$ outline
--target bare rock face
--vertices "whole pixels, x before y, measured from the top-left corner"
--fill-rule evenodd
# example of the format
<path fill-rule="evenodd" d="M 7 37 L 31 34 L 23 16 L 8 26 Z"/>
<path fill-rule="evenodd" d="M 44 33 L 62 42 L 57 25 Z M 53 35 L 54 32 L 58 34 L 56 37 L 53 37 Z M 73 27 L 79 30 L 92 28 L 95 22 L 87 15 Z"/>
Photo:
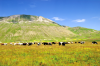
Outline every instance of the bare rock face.
<path fill-rule="evenodd" d="M 20 15 L 12 15 L 14 16 L 10 16 L 9 18 L 13 18 L 20 17 Z"/>
<path fill-rule="evenodd" d="M 11 15 L 13 16 L 5 17 L 1 20 L 0 21 L 0 22 L 4 21 L 2 22 L 17 22 L 21 23 L 22 22 L 27 22 L 25 21 L 30 22 L 38 21 L 41 22 L 54 22 L 52 20 L 45 18 L 41 16 L 37 17 L 39 16 L 26 15 Z"/>
<path fill-rule="evenodd" d="M 45 18 L 41 16 L 40 15 L 38 19 L 37 20 L 37 21 L 44 22 L 54 22 L 52 20 Z"/>

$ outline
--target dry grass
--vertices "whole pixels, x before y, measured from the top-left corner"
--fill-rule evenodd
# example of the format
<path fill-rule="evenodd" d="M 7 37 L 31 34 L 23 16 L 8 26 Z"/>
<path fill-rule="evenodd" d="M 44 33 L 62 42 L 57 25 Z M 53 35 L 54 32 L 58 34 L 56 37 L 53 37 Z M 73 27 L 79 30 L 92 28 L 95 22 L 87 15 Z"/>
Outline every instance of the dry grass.
<path fill-rule="evenodd" d="M 17 46 L 10 45 L 10 44 L 6 46 L 1 46 L 0 44 L 0 66 L 67 66 L 65 65 L 70 66 L 95 66 L 93 65 L 98 66 L 100 66 L 100 41 L 98 45 L 94 44 L 90 43 L 92 42 L 87 42 L 84 44 L 66 44 L 66 46 L 60 46 L 57 44 L 50 46 L 46 46 L 42 45 L 38 46 L 35 44 L 31 46 L 23 46 L 15 45 Z"/>

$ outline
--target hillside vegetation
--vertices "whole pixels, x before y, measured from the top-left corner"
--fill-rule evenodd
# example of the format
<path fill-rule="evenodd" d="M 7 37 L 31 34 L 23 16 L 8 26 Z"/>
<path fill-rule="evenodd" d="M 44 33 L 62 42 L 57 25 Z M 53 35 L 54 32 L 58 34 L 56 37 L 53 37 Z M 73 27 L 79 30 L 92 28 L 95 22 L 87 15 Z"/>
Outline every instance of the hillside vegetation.
<path fill-rule="evenodd" d="M 60 25 L 53 21 L 49 19 L 45 18 L 41 16 L 25 15 L 11 15 L 13 16 L 4 17 L 0 17 L 0 42 L 20 42 L 18 41 L 22 42 L 37 41 L 48 41 L 50 42 L 55 41 L 59 42 L 57 41 L 76 41 L 80 40 L 95 39 L 99 38 L 100 34 L 100 31 L 97 31 L 93 29 L 91 29 L 80 27 L 76 27 L 70 28 L 72 27 L 64 26 Z"/>
<path fill-rule="evenodd" d="M 12 23 L 5 23 L 1 22 L 0 25 L 1 26 L 0 29 L 0 38 L 1 40 L 0 41 L 3 42 L 18 42 L 19 41 L 24 42 L 35 41 L 33 40 L 38 41 L 43 41 L 45 39 L 51 41 L 61 40 L 67 38 L 65 37 L 70 37 L 71 35 L 75 35 L 75 34 L 65 28 L 58 25 L 52 23 L 48 23 L 42 22 L 43 23 L 39 22 L 27 23 L 14 23 L 16 24 Z"/>
<path fill-rule="evenodd" d="M 100 37 L 100 31 L 99 31 L 92 29 L 81 27 L 77 26 L 79 27 L 74 27 L 70 28 L 72 27 L 68 28 L 71 32 L 72 32 L 78 35 L 72 38 L 78 38 L 76 37 L 81 38 L 85 39 L 83 38 L 90 39 L 99 39 Z"/>

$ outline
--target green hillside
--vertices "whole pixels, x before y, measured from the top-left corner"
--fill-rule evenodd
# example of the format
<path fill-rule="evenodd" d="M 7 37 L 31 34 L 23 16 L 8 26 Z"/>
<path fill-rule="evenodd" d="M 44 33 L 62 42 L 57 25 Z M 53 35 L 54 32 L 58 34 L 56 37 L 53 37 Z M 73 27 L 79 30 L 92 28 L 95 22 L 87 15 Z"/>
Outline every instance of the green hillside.
<path fill-rule="evenodd" d="M 88 39 L 88 40 L 95 39 L 100 39 L 100 31 L 99 31 L 92 29 L 81 27 L 77 26 L 79 27 L 74 27 L 70 28 L 72 27 L 68 28 L 71 32 L 72 32 L 76 34 L 78 35 L 72 38 L 75 38 Z"/>
<path fill-rule="evenodd" d="M 25 15 L 14 15 L 4 18 L 5 17 L 0 17 L 1 21 L 0 19 L 0 42 L 20 42 L 18 41 L 22 42 L 37 41 L 51 41 L 49 42 L 56 41 L 76 41 L 83 40 L 98 39 L 100 36 L 100 31 L 97 31 L 93 29 L 90 29 L 82 27 L 72 27 L 64 26 L 60 25 L 53 21 L 48 19 L 41 16 Z"/>
<path fill-rule="evenodd" d="M 3 42 L 16 42 L 20 41 L 24 42 L 35 41 L 41 41 L 39 40 L 44 41 L 44 40 L 47 41 L 45 40 L 50 41 L 63 40 L 67 37 L 71 37 L 69 36 L 74 35 L 73 33 L 68 30 L 65 30 L 67 29 L 63 27 L 56 24 L 51 23 L 47 23 L 43 22 L 42 23 L 40 22 L 26 23 L 14 23 L 16 24 L 12 23 L 7 23 L 1 22 L 0 25 L 1 26 L 0 29 L 0 41 Z"/>

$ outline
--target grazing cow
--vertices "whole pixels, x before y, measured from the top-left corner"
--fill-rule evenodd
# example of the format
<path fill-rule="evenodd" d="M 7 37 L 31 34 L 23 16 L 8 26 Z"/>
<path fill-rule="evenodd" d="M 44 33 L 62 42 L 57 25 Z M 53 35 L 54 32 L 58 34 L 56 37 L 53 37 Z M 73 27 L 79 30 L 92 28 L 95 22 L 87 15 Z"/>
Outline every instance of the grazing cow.
<path fill-rule="evenodd" d="M 63 42 L 59 42 L 59 46 L 62 45 Z"/>
<path fill-rule="evenodd" d="M 50 41 L 48 44 L 51 45 L 52 45 Z"/>
<path fill-rule="evenodd" d="M 56 42 L 52 42 L 52 44 L 56 44 Z"/>
<path fill-rule="evenodd" d="M 10 43 L 10 45 L 13 45 L 13 43 Z"/>
<path fill-rule="evenodd" d="M 18 43 L 19 45 L 23 45 L 23 43 Z"/>
<path fill-rule="evenodd" d="M 37 44 L 37 42 L 34 42 L 34 44 Z"/>
<path fill-rule="evenodd" d="M 41 44 L 48 45 L 52 45 L 51 42 L 44 42 Z"/>
<path fill-rule="evenodd" d="M 76 41 L 75 43 L 77 43 Z"/>
<path fill-rule="evenodd" d="M 67 42 L 63 42 L 62 45 L 62 46 L 66 46 L 64 45 L 67 44 Z"/>
<path fill-rule="evenodd" d="M 28 45 L 28 43 L 24 43 L 21 45 Z"/>
<path fill-rule="evenodd" d="M 66 44 L 70 44 L 70 42 L 66 42 Z"/>
<path fill-rule="evenodd" d="M 14 43 L 14 45 L 20 45 L 18 43 Z"/>
<path fill-rule="evenodd" d="M 77 42 L 80 43 L 82 42 Z"/>
<path fill-rule="evenodd" d="M 95 41 L 93 41 L 92 44 L 99 44 Z"/>
<path fill-rule="evenodd" d="M 0 45 L 7 45 L 7 43 L 3 43 Z"/>
<path fill-rule="evenodd" d="M 73 44 L 73 42 L 70 43 Z"/>
<path fill-rule="evenodd" d="M 82 41 L 79 43 L 83 44 L 86 42 Z"/>
<path fill-rule="evenodd" d="M 37 46 L 38 46 L 42 43 L 39 42 Z"/>
<path fill-rule="evenodd" d="M 44 42 L 41 44 L 48 45 L 48 42 Z"/>
<path fill-rule="evenodd" d="M 34 42 L 34 44 L 38 44 L 38 42 Z"/>
<path fill-rule="evenodd" d="M 32 45 L 34 43 L 28 43 L 29 45 L 28 46 Z"/>

